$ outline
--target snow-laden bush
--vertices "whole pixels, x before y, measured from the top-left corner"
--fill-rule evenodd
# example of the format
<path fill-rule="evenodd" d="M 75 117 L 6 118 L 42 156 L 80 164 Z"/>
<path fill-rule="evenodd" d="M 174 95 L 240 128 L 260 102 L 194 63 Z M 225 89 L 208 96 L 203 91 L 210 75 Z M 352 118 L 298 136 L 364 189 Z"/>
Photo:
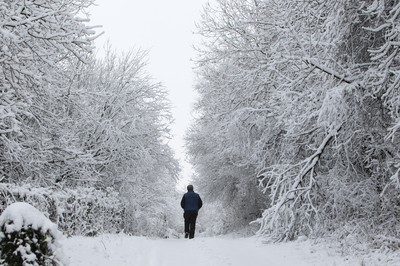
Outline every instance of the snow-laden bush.
<path fill-rule="evenodd" d="M 62 255 L 62 250 L 59 241 L 62 235 L 58 230 L 56 225 L 47 218 L 38 210 L 29 204 L 22 202 L 18 202 L 12 204 L 6 208 L 0 217 L 0 265 L 63 265 L 65 262 Z"/>
<path fill-rule="evenodd" d="M 68 235 L 94 235 L 106 232 L 111 233 L 120 232 L 124 225 L 125 210 L 115 191 L 102 191 L 91 188 L 64 189 L 32 187 L 25 185 L 0 184 L 0 212 L 5 209 L 8 205 L 17 201 L 23 201 L 32 205 L 38 209 L 47 217 L 56 224 L 61 231 Z"/>
<path fill-rule="evenodd" d="M 135 186 L 127 184 L 121 192 L 125 204 L 124 227 L 124 232 L 136 235 L 143 235 L 151 237 L 158 237 L 165 238 L 174 237 L 181 229 L 182 219 L 180 215 L 176 215 L 182 211 L 179 204 L 180 200 L 180 195 L 176 194 L 172 194 L 170 198 L 165 192 L 159 190 L 160 187 L 164 187 L 168 191 L 169 184 L 159 185 L 155 179 L 150 185 Z M 144 186 L 146 189 L 142 190 Z"/>

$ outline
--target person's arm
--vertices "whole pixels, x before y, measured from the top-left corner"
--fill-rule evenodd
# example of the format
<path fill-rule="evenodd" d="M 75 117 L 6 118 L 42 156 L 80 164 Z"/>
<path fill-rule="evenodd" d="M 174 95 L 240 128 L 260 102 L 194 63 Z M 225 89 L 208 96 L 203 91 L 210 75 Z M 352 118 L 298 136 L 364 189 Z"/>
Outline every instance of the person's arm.
<path fill-rule="evenodd" d="M 199 209 L 202 207 L 203 203 L 201 198 L 199 195 L 198 206 Z"/>
<path fill-rule="evenodd" d="M 183 195 L 180 205 L 181 203 L 181 206 L 184 210 L 185 204 L 185 198 Z"/>

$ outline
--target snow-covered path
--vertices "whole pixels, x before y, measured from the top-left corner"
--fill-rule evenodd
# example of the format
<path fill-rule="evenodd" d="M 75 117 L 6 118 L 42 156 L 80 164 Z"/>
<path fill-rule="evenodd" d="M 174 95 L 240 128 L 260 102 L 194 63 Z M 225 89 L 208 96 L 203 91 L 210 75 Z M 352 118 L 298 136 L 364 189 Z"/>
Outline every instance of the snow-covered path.
<path fill-rule="evenodd" d="M 178 266 L 248 266 L 260 265 L 277 266 L 321 266 L 362 265 L 360 258 L 349 258 L 343 257 L 325 248 L 314 246 L 308 242 L 297 242 L 273 244 L 263 244 L 258 238 L 214 238 L 200 237 L 192 240 L 182 239 L 150 239 L 143 237 L 134 237 L 122 235 L 107 235 L 92 238 L 86 237 L 74 237 L 63 240 L 64 251 L 70 262 L 70 266 L 87 266 L 91 265 L 104 266 Z"/>

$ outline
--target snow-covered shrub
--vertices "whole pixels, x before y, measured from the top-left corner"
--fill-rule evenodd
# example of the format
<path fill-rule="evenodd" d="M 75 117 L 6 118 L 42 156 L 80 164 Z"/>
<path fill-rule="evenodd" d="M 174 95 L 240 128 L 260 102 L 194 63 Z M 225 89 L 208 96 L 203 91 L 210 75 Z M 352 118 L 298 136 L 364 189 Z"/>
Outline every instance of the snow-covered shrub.
<path fill-rule="evenodd" d="M 18 202 L 12 204 L 6 208 L 0 217 L 0 265 L 62 265 L 65 263 L 62 255 L 62 250 L 59 241 L 62 236 L 61 232 L 58 231 L 57 226 L 48 219 L 38 210 L 29 204 L 22 202 Z"/>
<path fill-rule="evenodd" d="M 173 198 L 171 199 L 162 191 L 157 194 L 158 190 L 161 186 L 154 184 L 159 181 L 154 181 L 146 189 L 144 193 L 143 192 L 142 187 L 138 186 L 135 187 L 127 185 L 122 192 L 125 205 L 125 214 L 124 218 L 126 222 L 124 228 L 125 232 L 135 235 L 144 235 L 152 237 L 168 238 L 173 237 L 179 229 L 182 221 L 178 215 L 173 215 L 180 213 L 180 207 L 179 203 L 180 199 L 177 194 L 172 194 Z M 168 184 L 163 186 L 167 188 Z"/>
<path fill-rule="evenodd" d="M 199 214 L 197 221 L 196 227 L 196 231 L 206 236 L 220 235 L 228 231 L 226 227 L 226 213 L 219 213 L 222 208 L 221 204 L 218 202 L 212 202 L 208 204 L 206 202 Z"/>
<path fill-rule="evenodd" d="M 125 209 L 116 192 L 111 190 L 107 192 L 102 191 L 91 188 L 79 188 L 81 189 L 70 190 L 66 190 L 66 195 L 59 192 L 55 199 L 63 201 L 58 203 L 59 207 L 57 213 L 58 224 L 62 230 L 70 235 L 95 235 L 106 232 L 109 233 L 114 233 L 122 231 L 124 221 Z"/>
<path fill-rule="evenodd" d="M 0 200 L 0 212 L 5 209 L 8 205 L 17 201 L 24 201 L 34 206 L 38 209 L 47 217 L 56 224 L 61 231 L 68 235 L 94 235 L 106 232 L 111 233 L 121 232 L 123 226 L 125 213 L 125 209 L 116 192 L 112 190 L 106 191 L 102 191 L 91 188 L 61 189 L 51 188 L 42 188 L 25 185 L 0 184 L 0 193 L 2 196 Z"/>

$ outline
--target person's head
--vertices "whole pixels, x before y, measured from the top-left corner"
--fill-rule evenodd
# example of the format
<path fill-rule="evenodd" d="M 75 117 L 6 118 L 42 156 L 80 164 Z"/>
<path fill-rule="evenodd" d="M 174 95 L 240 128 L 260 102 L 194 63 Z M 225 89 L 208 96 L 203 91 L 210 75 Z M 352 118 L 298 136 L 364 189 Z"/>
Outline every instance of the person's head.
<path fill-rule="evenodd" d="M 191 184 L 187 186 L 187 190 L 189 191 L 193 191 L 194 187 L 193 189 L 193 184 L 192 186 Z"/>

